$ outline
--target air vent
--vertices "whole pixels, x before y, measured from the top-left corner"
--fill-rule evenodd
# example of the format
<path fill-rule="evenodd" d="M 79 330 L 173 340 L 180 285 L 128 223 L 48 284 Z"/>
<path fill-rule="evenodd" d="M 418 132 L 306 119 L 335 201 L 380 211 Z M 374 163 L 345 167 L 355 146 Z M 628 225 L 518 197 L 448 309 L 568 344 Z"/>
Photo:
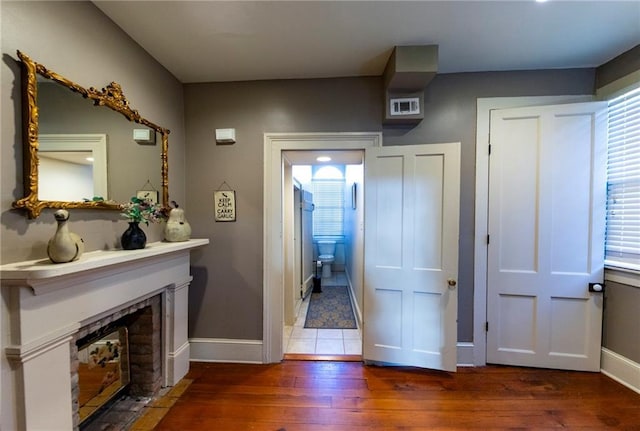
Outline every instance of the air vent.
<path fill-rule="evenodd" d="M 392 116 L 415 115 L 420 114 L 420 101 L 418 97 L 412 98 L 390 98 L 390 115 Z"/>

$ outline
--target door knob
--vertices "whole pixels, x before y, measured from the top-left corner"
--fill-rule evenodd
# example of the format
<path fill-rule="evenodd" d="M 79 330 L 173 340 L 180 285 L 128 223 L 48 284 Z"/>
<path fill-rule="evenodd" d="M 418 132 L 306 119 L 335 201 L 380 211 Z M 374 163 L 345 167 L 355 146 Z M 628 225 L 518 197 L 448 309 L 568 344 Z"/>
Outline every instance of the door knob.
<path fill-rule="evenodd" d="M 592 292 L 603 292 L 604 288 L 604 284 L 602 283 L 589 283 L 589 291 Z"/>
<path fill-rule="evenodd" d="M 456 280 L 452 278 L 449 278 L 447 281 L 449 288 L 451 289 L 455 288 L 455 287 L 457 284 Z"/>

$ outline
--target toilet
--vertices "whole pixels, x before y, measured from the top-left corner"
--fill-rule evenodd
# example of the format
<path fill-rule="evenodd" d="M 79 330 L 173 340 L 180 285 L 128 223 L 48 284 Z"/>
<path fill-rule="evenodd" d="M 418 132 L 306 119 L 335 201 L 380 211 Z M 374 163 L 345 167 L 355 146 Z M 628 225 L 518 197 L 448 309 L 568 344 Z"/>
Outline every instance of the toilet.
<path fill-rule="evenodd" d="M 335 241 L 318 241 L 318 260 L 322 262 L 322 278 L 326 278 L 331 277 L 331 265 L 334 261 L 335 249 L 336 244 Z"/>

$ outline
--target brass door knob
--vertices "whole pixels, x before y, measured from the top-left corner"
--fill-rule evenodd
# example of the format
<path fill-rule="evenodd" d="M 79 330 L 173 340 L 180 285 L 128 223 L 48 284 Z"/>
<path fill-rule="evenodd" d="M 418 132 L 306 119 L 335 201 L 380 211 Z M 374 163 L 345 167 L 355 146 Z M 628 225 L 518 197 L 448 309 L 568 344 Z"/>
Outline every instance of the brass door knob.
<path fill-rule="evenodd" d="M 449 288 L 454 289 L 457 284 L 456 280 L 451 278 L 450 277 L 447 281 Z"/>

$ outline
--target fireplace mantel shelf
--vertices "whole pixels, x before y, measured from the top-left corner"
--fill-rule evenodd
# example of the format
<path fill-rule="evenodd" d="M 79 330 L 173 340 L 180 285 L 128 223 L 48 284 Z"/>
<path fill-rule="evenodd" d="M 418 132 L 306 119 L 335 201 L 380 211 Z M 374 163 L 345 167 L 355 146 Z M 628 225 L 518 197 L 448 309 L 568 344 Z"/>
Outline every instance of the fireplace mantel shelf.
<path fill-rule="evenodd" d="M 84 253 L 79 260 L 67 263 L 55 264 L 48 259 L 40 259 L 6 264 L 0 266 L 0 280 L 33 281 L 44 280 L 58 277 L 72 275 L 91 270 L 104 269 L 111 266 L 133 262 L 157 256 L 200 247 L 209 244 L 209 239 L 192 239 L 184 242 L 159 242 L 149 243 L 144 249 L 136 250 L 103 250 Z"/>

